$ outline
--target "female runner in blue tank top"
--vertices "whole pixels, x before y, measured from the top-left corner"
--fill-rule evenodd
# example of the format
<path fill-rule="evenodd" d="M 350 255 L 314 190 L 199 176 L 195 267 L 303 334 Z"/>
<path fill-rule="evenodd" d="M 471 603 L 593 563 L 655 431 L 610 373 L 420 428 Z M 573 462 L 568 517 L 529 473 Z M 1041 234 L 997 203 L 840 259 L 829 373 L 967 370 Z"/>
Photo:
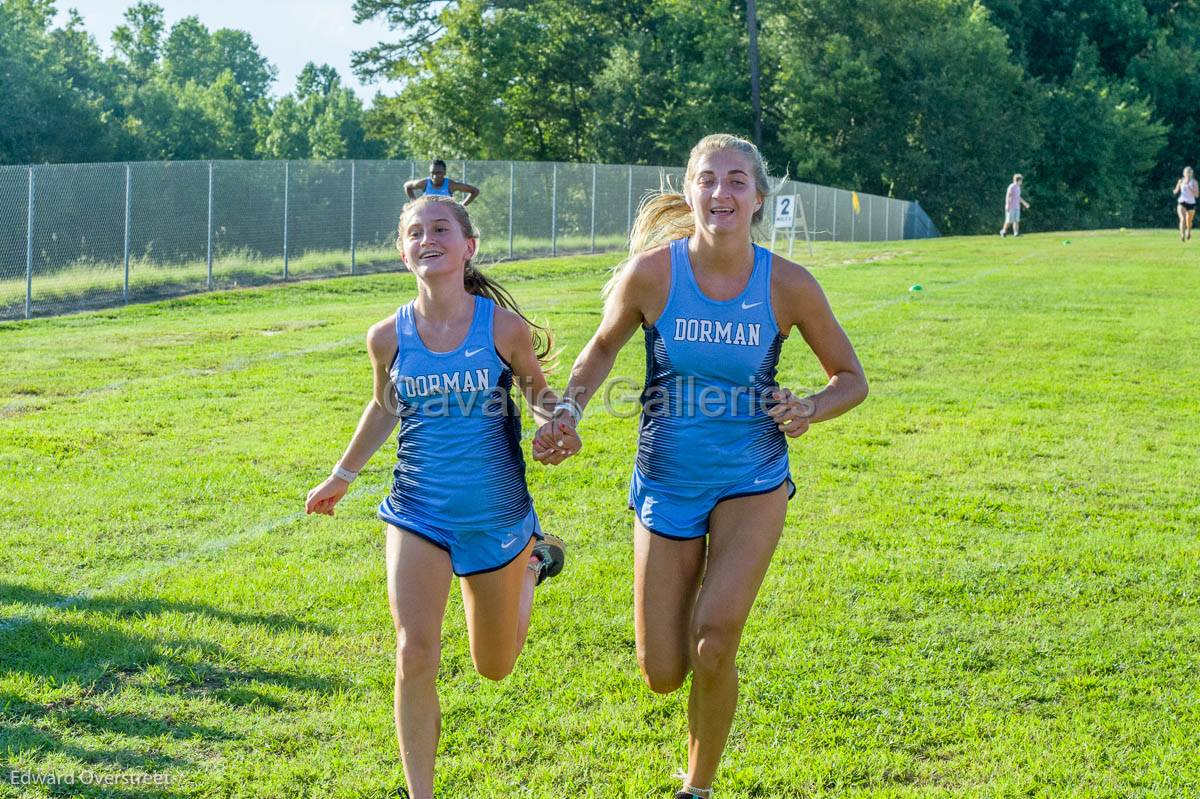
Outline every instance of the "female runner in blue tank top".
<path fill-rule="evenodd" d="M 855 351 L 833 314 L 817 282 L 807 270 L 752 244 L 751 233 L 770 188 L 765 166 L 754 144 L 731 135 L 710 135 L 690 152 L 682 195 L 664 193 L 642 204 L 631 237 L 631 257 L 613 274 L 601 325 L 575 363 L 563 405 L 534 438 L 534 457 L 552 465 L 579 451 L 574 429 L 583 408 L 609 374 L 618 353 L 640 325 L 645 333 L 647 372 L 637 454 L 628 498 L 634 513 L 636 649 L 643 678 L 653 692 L 674 692 L 691 670 L 687 780 L 676 799 L 709 798 L 737 703 L 736 655 L 742 631 L 784 527 L 787 500 L 795 491 L 788 469 L 787 438 L 802 435 L 813 424 L 840 415 L 866 398 L 867 384 Z M 782 344 L 795 327 L 829 374 L 827 387 L 802 399 L 775 382 Z"/>
<path fill-rule="evenodd" d="M 464 207 L 469 205 L 480 195 L 480 189 L 470 184 L 452 180 L 446 176 L 446 163 L 440 159 L 434 159 L 430 165 L 430 176 L 426 178 L 415 179 L 408 181 L 404 184 L 405 192 L 411 200 L 423 195 L 431 195 L 453 197 L 455 192 L 462 192 L 468 195 L 462 203 Z"/>
<path fill-rule="evenodd" d="M 498 681 L 510 673 L 526 639 L 535 585 L 563 568 L 562 542 L 542 534 L 525 481 L 525 466 L 520 446 L 520 418 L 509 392 L 518 382 L 536 418 L 549 420 L 558 399 L 547 389 L 540 361 L 550 347 L 549 338 L 534 330 L 505 291 L 470 265 L 477 244 L 466 209 L 448 197 L 423 197 L 405 207 L 398 228 L 403 260 L 417 280 L 417 297 L 369 330 L 367 343 L 374 374 L 374 392 L 334 473 L 308 494 L 306 511 L 331 515 L 353 479 L 399 423 L 398 454 L 392 491 L 379 506 L 379 515 L 387 524 L 386 556 L 389 602 L 397 635 L 394 722 L 411 799 L 431 799 L 440 716 L 436 687 L 442 623 L 453 573 L 460 576 L 472 658 L 479 674 Z"/>

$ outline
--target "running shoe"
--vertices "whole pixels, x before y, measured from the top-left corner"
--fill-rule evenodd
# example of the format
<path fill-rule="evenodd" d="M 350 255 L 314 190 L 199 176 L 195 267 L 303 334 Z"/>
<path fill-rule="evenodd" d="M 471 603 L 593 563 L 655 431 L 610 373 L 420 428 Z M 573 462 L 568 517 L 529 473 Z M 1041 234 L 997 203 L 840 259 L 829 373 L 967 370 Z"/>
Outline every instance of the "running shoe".
<path fill-rule="evenodd" d="M 558 575 L 562 570 L 565 564 L 565 543 L 560 539 L 551 535 L 544 535 L 544 537 L 536 543 L 531 554 L 540 561 L 537 570 L 537 579 L 536 584 L 540 585 L 544 580 Z"/>

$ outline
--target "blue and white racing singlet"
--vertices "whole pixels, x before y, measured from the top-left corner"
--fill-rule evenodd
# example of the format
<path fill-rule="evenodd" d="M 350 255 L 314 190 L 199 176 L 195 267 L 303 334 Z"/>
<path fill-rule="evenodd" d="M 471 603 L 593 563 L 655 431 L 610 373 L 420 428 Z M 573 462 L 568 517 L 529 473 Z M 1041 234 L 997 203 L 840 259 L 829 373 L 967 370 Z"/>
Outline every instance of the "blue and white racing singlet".
<path fill-rule="evenodd" d="M 776 372 L 783 340 L 771 305 L 771 252 L 755 245 L 752 274 L 741 296 L 720 303 L 703 295 L 695 278 L 685 237 L 670 244 L 671 281 L 667 302 L 655 325 L 645 327 L 647 370 L 636 465 L 643 476 L 666 483 L 714 486 L 737 483 L 780 470 L 787 475 L 787 439 L 765 411 L 774 405 L 769 393 L 777 387 Z"/>
<path fill-rule="evenodd" d="M 525 480 L 525 464 L 520 445 L 520 414 L 509 393 L 514 383 L 511 367 L 501 359 L 494 346 L 493 331 L 495 303 L 477 295 L 471 329 L 459 348 L 443 353 L 428 350 L 417 332 L 412 302 L 400 308 L 396 314 L 397 354 L 389 371 L 399 400 L 398 457 L 391 494 L 385 501 L 395 515 L 421 520 L 442 529 L 492 529 L 518 523 L 528 515 L 533 505 Z"/>
<path fill-rule="evenodd" d="M 451 181 L 449 177 L 443 177 L 442 186 L 434 186 L 431 178 L 425 178 L 424 194 L 429 195 L 452 196 L 451 187 Z"/>

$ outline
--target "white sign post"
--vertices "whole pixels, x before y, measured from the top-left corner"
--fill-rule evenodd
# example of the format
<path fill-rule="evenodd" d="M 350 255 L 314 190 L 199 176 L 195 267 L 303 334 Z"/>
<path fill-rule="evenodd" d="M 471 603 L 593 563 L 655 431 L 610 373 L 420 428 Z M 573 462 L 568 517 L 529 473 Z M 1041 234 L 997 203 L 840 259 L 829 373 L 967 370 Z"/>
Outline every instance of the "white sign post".
<path fill-rule="evenodd" d="M 803 228 L 810 257 L 813 257 L 813 252 L 812 241 L 809 224 L 807 220 L 806 213 L 803 204 L 799 202 L 798 207 L 800 218 L 800 223 Z M 789 245 L 789 259 L 791 256 L 792 242 L 790 240 Z M 815 192 L 814 194 L 814 209 L 815 207 Z"/>

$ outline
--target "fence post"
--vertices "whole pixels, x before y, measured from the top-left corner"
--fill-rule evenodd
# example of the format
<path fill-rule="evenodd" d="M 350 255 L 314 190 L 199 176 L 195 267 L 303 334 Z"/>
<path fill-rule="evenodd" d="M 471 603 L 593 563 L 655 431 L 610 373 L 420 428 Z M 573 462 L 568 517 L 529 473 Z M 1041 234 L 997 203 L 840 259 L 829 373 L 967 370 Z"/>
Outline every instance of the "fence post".
<path fill-rule="evenodd" d="M 283 264 L 284 270 L 283 279 L 287 280 L 289 276 L 288 228 L 289 206 L 289 193 L 290 161 L 285 160 L 284 183 L 283 233 Z"/>
<path fill-rule="evenodd" d="M 34 207 L 34 168 L 32 164 L 28 169 L 27 216 L 26 284 L 25 318 L 31 318 L 32 273 L 33 265 L 33 229 Z"/>
<path fill-rule="evenodd" d="M 461 163 L 461 182 L 466 183 L 467 181 L 467 161 L 463 160 Z"/>
<path fill-rule="evenodd" d="M 128 162 L 125 166 L 125 197 L 124 220 L 123 263 L 124 268 L 123 291 L 123 303 L 128 304 L 130 265 L 130 227 L 131 205 L 131 168 Z"/>
<path fill-rule="evenodd" d="M 595 224 L 596 202 L 596 187 L 597 165 L 593 163 L 592 175 L 591 198 L 591 214 L 590 253 L 595 254 Z"/>
<path fill-rule="evenodd" d="M 210 292 L 213 288 L 213 201 L 214 167 L 213 161 L 211 159 L 208 164 L 207 220 L 207 287 Z"/>
<path fill-rule="evenodd" d="M 552 196 L 551 219 L 551 255 L 556 256 L 557 252 L 556 239 L 557 217 L 557 163 L 552 163 Z"/>
<path fill-rule="evenodd" d="M 811 241 L 816 237 L 817 232 L 816 227 L 819 217 L 817 209 L 817 186 L 813 183 L 813 200 L 812 205 L 814 218 L 811 223 L 806 222 L 807 227 L 811 229 L 809 237 L 809 242 L 810 256 L 812 253 Z"/>
<path fill-rule="evenodd" d="M 633 206 L 632 207 L 633 191 L 633 166 L 630 164 L 628 171 L 627 206 L 627 235 L 631 231 Z"/>
<path fill-rule="evenodd" d="M 892 198 L 885 198 L 885 241 L 891 240 L 890 233 L 890 211 L 892 203 Z"/>
<path fill-rule="evenodd" d="M 350 245 L 351 273 L 356 275 L 356 251 L 355 240 L 356 236 L 355 223 L 355 214 L 356 206 L 355 202 L 356 182 L 356 161 L 352 160 L 351 165 L 350 198 Z"/>
<path fill-rule="evenodd" d="M 513 210 L 514 196 L 515 174 L 515 162 L 510 161 L 510 180 L 508 202 L 508 257 L 511 261 L 513 257 Z"/>
<path fill-rule="evenodd" d="M 851 196 L 852 203 L 851 208 L 851 220 L 852 224 L 851 239 L 851 243 L 857 243 L 856 234 L 856 219 L 859 214 L 853 207 L 853 200 L 857 193 L 853 192 L 852 191 Z M 861 208 L 861 201 L 860 203 L 860 210 Z"/>
<path fill-rule="evenodd" d="M 832 241 L 837 241 L 837 211 L 838 203 L 837 198 L 839 189 L 833 189 L 834 194 L 833 197 L 833 212 L 832 235 Z"/>

